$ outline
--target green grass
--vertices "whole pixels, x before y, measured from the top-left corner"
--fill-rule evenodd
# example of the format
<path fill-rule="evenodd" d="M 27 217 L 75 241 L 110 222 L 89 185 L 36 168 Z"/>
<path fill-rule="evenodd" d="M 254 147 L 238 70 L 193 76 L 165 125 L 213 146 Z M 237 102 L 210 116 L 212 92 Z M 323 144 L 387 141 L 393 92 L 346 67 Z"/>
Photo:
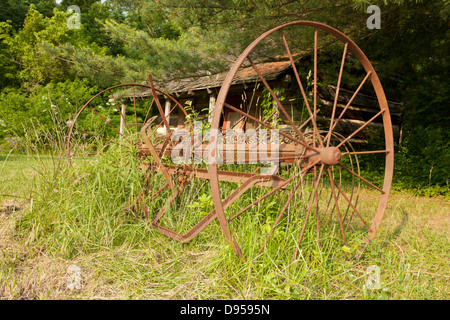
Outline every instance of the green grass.
<path fill-rule="evenodd" d="M 349 240 L 348 248 L 344 248 L 337 225 L 332 223 L 323 235 L 322 250 L 317 247 L 314 218 L 308 226 L 298 259 L 293 262 L 292 255 L 301 225 L 291 215 L 290 228 L 282 228 L 260 258 L 243 263 L 238 259 L 224 238 L 216 220 L 191 242 L 181 244 L 160 234 L 151 228 L 146 220 L 123 210 L 132 201 L 142 187 L 136 163 L 130 159 L 113 154 L 106 157 L 78 159 L 71 168 L 54 156 L 4 155 L 0 157 L 0 204 L 15 198 L 22 210 L 0 214 L 0 298 L 5 299 L 297 299 L 449 299 L 449 199 L 419 197 L 405 191 L 392 194 L 380 231 L 374 241 L 367 247 L 357 231 Z M 207 185 L 196 184 L 176 210 L 167 213 L 166 225 L 181 231 L 189 230 L 211 207 Z M 265 225 L 271 225 L 275 216 L 267 206 L 261 206 L 241 217 L 234 230 L 242 245 L 250 253 L 254 243 L 259 244 Z M 372 265 L 380 267 L 381 289 L 370 290 L 366 286 L 367 268 Z M 68 268 L 72 264 L 81 268 L 81 289 L 69 290 L 67 286 Z M 373 197 L 373 191 L 363 189 L 361 207 L 370 205 L 364 201 Z M 249 192 L 245 198 L 257 196 Z M 276 202 L 273 206 L 274 213 L 278 210 Z"/>

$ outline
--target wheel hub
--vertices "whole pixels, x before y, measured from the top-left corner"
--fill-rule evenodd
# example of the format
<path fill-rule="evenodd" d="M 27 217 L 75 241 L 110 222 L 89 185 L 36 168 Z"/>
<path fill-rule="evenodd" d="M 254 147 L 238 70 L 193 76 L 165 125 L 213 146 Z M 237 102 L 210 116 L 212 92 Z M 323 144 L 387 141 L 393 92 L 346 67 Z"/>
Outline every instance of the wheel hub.
<path fill-rule="evenodd" d="M 341 158 L 341 153 L 338 147 L 326 147 L 321 150 L 320 154 L 320 158 L 323 163 L 327 165 L 338 165 Z"/>
<path fill-rule="evenodd" d="M 337 165 L 341 162 L 340 161 L 342 154 L 339 149 L 340 148 L 334 147 L 325 147 L 323 148 L 317 148 L 315 149 L 319 151 L 319 153 L 316 152 L 311 150 L 307 150 L 305 154 L 306 155 L 308 160 L 307 163 L 313 163 L 318 161 L 317 165 L 318 164 L 324 164 L 332 166 Z M 305 165 L 306 167 L 306 162 Z"/>

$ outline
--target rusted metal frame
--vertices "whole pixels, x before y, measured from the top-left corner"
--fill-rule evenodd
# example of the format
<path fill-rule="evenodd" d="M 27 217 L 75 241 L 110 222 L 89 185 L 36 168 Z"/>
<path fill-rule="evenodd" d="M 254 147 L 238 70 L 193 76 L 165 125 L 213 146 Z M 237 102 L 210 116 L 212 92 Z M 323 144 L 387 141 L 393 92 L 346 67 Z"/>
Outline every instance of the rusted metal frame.
<path fill-rule="evenodd" d="M 309 113 L 310 117 L 314 117 L 313 125 L 314 135 L 318 134 L 317 135 L 321 147 L 323 147 L 323 144 L 319 134 L 315 119 L 315 113 L 312 112 L 309 103 L 303 86 L 296 67 L 295 64 L 294 60 L 289 48 L 287 41 L 283 32 L 281 28 L 279 30 L 282 36 L 283 42 L 284 44 L 292 66 L 295 76 L 301 91 L 302 96 L 305 102 L 305 104 Z M 293 125 L 292 121 L 289 116 L 290 123 L 296 128 L 295 125 Z M 297 133 L 300 131 L 296 129 Z M 304 141 L 304 139 L 301 140 Z"/>
<path fill-rule="evenodd" d="M 179 242 L 185 243 L 190 241 L 209 225 L 213 221 L 216 219 L 215 211 L 214 210 L 201 220 L 201 221 L 185 234 L 180 234 L 168 228 L 161 226 L 157 224 L 152 224 L 153 228 L 163 234 Z"/>
<path fill-rule="evenodd" d="M 151 74 L 149 74 L 148 77 L 149 83 L 151 87 L 152 94 L 155 100 L 158 110 L 159 111 L 163 121 L 166 128 L 166 132 L 169 133 L 171 131 L 168 123 L 163 110 L 156 92 L 155 88 Z"/>
<path fill-rule="evenodd" d="M 250 115 L 238 109 L 227 103 L 224 103 L 224 106 L 236 112 L 246 116 L 247 117 L 251 120 L 256 122 L 272 130 L 277 129 Z M 306 143 L 295 138 L 288 134 L 287 134 L 280 130 L 279 134 L 301 145 L 318 153 L 320 153 L 321 152 L 317 149 Z"/>
<path fill-rule="evenodd" d="M 333 132 L 338 123 L 342 118 L 345 113 L 350 106 L 353 101 L 356 97 L 359 92 L 365 83 L 372 73 L 373 72 L 369 71 L 364 78 L 356 90 L 353 94 L 349 101 L 341 112 L 338 118 L 332 124 L 331 122 L 332 126 L 331 132 Z M 325 138 L 331 140 L 331 137 L 329 137 L 329 133 L 330 134 L 329 132 Z"/>
<path fill-rule="evenodd" d="M 327 167 L 327 174 L 328 174 L 331 185 L 332 192 L 336 207 L 336 211 L 338 216 L 340 228 L 343 239 L 345 245 L 347 245 L 346 237 L 345 234 L 343 224 L 341 217 L 338 201 L 335 191 L 335 182 L 333 178 L 332 177 L 331 171 L 329 167 Z"/>
<path fill-rule="evenodd" d="M 384 109 L 380 111 L 374 116 L 370 119 L 354 132 L 342 141 L 341 141 L 337 147 L 339 148 L 341 145 L 345 143 L 362 130 L 369 124 L 374 120 L 380 115 L 386 111 Z"/>
<path fill-rule="evenodd" d="M 382 193 L 383 194 L 386 192 L 384 191 L 375 185 L 364 178 L 358 174 L 356 173 L 352 170 L 339 163 L 338 165 L 342 168 L 344 169 L 353 175 L 357 177 L 363 181 L 367 184 L 371 186 Z"/>
<path fill-rule="evenodd" d="M 350 218 L 348 220 L 345 228 L 344 231 L 347 232 L 348 228 L 349 228 L 354 215 L 354 214 L 353 212 L 350 216 Z M 359 199 L 359 195 L 356 197 L 355 206 L 355 208 L 357 204 Z M 346 213 L 345 217 L 344 215 L 343 221 L 345 221 L 347 213 Z M 371 229 L 369 228 L 368 228 L 369 230 Z"/>
<path fill-rule="evenodd" d="M 169 175 L 165 166 L 162 162 L 160 157 L 156 150 L 154 148 L 146 134 L 147 129 L 154 120 L 156 116 L 150 119 L 142 128 L 140 132 L 141 133 L 141 137 L 145 146 L 147 147 L 158 166 L 160 171 L 162 172 L 165 178 L 173 192 L 176 195 L 178 192 Z"/>
<path fill-rule="evenodd" d="M 346 42 L 344 48 L 339 74 L 338 79 L 335 95 L 330 123 L 329 131 L 327 135 L 328 137 L 326 147 L 329 147 L 334 119 L 338 100 L 340 88 L 341 81 L 346 57 L 348 45 L 348 42 Z"/>
<path fill-rule="evenodd" d="M 196 236 L 204 229 L 213 221 L 217 218 L 216 213 L 214 208 L 210 213 L 206 216 L 190 230 L 184 234 L 180 234 L 170 229 L 161 226 L 154 223 L 152 225 L 155 229 L 167 236 L 177 241 L 185 243 L 191 240 Z M 224 209 L 226 209 L 240 197 L 244 193 L 253 186 L 266 181 L 264 180 L 270 179 L 270 177 L 259 175 L 255 175 L 250 178 L 246 181 L 240 187 L 236 189 L 223 201 Z"/>
<path fill-rule="evenodd" d="M 264 180 L 268 181 L 262 185 L 265 186 L 272 187 L 274 183 L 284 183 L 285 179 L 277 176 L 265 175 L 261 175 L 254 173 L 241 172 L 220 170 L 219 173 L 219 181 L 231 182 L 236 183 L 242 183 L 246 180 L 252 178 L 256 176 L 262 176 Z M 184 169 L 185 173 L 189 174 L 192 172 L 196 178 L 208 180 L 211 179 L 207 169 L 197 168 L 193 169 L 193 168 L 188 167 Z M 176 175 L 179 168 L 179 166 L 173 165 L 166 165 L 167 172 L 171 175 Z"/>
<path fill-rule="evenodd" d="M 298 129 L 293 122 L 291 118 L 271 88 L 254 63 L 250 56 L 247 56 L 247 59 L 251 64 L 256 73 L 267 89 L 272 97 L 275 101 L 280 109 L 286 117 L 288 121 L 294 129 L 304 144 L 308 144 L 307 143 L 303 135 Z"/>
<path fill-rule="evenodd" d="M 308 222 L 312 207 L 315 196 L 313 196 L 311 199 L 307 213 L 305 219 L 300 235 L 296 249 L 294 253 L 294 261 L 297 257 L 297 255 L 299 250 L 300 244 L 303 238 L 307 223 Z M 319 172 L 318 177 L 315 183 L 314 192 L 313 190 L 313 195 L 315 195 L 317 191 L 318 186 L 324 170 L 324 164 L 322 164 Z"/>
<path fill-rule="evenodd" d="M 247 162 L 255 160 L 264 161 L 272 160 L 272 156 L 267 155 L 267 158 L 261 156 L 261 150 L 259 146 L 254 147 L 248 144 L 242 145 L 244 144 L 229 143 L 231 144 L 224 144 L 222 148 L 226 151 L 229 150 L 233 150 L 234 157 L 238 157 L 240 160 L 244 155 L 244 160 Z M 283 158 L 290 159 L 298 159 L 304 158 L 308 157 L 301 154 L 303 151 L 293 144 L 282 144 L 272 149 L 271 144 L 269 144 L 263 150 L 267 152 L 278 151 L 279 155 L 279 159 Z M 163 144 L 159 144 L 153 146 L 156 151 L 160 151 L 161 155 L 163 155 L 162 150 L 166 155 L 170 155 L 172 151 L 172 147 L 165 148 Z M 144 146 L 139 147 L 139 153 L 147 155 L 151 152 Z M 209 144 L 199 144 L 198 147 L 201 146 L 202 152 L 209 149 Z M 224 160 L 228 159 L 226 152 L 223 156 Z M 244 149 L 240 148 L 234 148 L 235 146 L 244 147 Z"/>
<path fill-rule="evenodd" d="M 270 191 L 269 192 L 253 202 L 234 215 L 228 219 L 228 223 L 232 221 L 246 211 L 266 198 L 277 191 L 286 187 L 293 180 L 299 176 L 305 174 L 311 168 L 319 162 L 320 161 L 316 161 L 316 162 L 309 164 L 308 166 L 301 170 L 301 172 L 286 180 Z"/>

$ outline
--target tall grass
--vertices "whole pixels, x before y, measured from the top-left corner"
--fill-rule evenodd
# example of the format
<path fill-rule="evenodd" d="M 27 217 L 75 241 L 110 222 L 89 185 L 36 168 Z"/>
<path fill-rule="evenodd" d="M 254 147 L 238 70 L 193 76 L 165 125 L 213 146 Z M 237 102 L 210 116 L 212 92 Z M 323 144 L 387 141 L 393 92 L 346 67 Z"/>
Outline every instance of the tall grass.
<path fill-rule="evenodd" d="M 247 262 L 240 261 L 225 240 L 217 220 L 190 242 L 181 244 L 153 230 L 147 218 L 126 209 L 134 200 L 143 186 L 142 173 L 138 168 L 138 161 L 119 147 L 113 147 L 101 155 L 75 158 L 69 166 L 61 140 L 53 139 L 55 149 L 50 153 L 35 152 L 29 147 L 29 157 L 11 156 L 2 163 L 2 177 L 8 176 L 8 182 L 2 182 L 2 194 L 18 194 L 29 200 L 22 211 L 7 215 L 1 215 L 0 297 L 9 299 L 26 298 L 140 299 L 145 298 L 168 299 L 435 299 L 448 298 L 448 202 L 428 202 L 408 194 L 392 196 L 379 236 L 368 247 L 357 228 L 348 236 L 348 246 L 344 247 L 336 221 L 331 221 L 321 233 L 320 248 L 317 239 L 315 219 L 310 219 L 296 261 L 293 257 L 304 215 L 302 208 L 307 199 L 300 199 L 282 221 L 262 254 L 255 257 L 287 194 L 278 195 L 236 219 L 230 225 L 248 258 Z M 169 209 L 161 223 L 181 233 L 188 230 L 213 208 L 208 182 L 195 180 L 186 189 L 177 203 Z M 67 285 L 67 269 L 73 263 L 81 268 L 82 286 L 81 290 L 68 290 Z M 367 267 L 377 265 L 381 270 L 381 290 L 367 289 Z M 362 188 L 360 203 L 361 210 L 372 209 L 375 193 Z M 233 213 L 258 195 L 258 191 L 250 190 L 228 209 Z M 171 193 L 167 192 L 149 204 L 150 212 L 155 212 Z M 154 175 L 152 182 L 155 186 L 162 183 L 161 175 Z"/>

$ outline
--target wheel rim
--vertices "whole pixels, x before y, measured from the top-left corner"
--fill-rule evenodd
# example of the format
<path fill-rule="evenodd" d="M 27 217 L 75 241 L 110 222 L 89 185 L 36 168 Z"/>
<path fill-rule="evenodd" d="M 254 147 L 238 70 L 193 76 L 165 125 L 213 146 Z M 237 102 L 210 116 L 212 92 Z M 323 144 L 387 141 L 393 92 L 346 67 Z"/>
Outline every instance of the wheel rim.
<path fill-rule="evenodd" d="M 121 84 L 103 90 L 92 97 L 77 113 L 70 127 L 67 143 L 67 153 L 69 161 L 73 164 L 74 155 L 84 156 L 94 153 L 101 153 L 113 147 L 119 147 L 121 152 L 129 152 L 138 159 L 127 165 L 136 165 L 141 169 L 142 187 L 137 197 L 133 203 L 129 203 L 127 208 L 140 215 L 144 215 L 151 220 L 152 224 L 156 224 L 166 211 L 161 209 L 166 206 L 170 207 L 176 199 L 170 187 L 172 185 L 179 190 L 186 182 L 182 180 L 186 175 L 171 172 L 171 176 L 162 174 L 170 170 L 171 160 L 163 160 L 163 157 L 174 143 L 173 138 L 173 129 L 159 131 L 165 128 L 169 117 L 175 113 L 187 115 L 186 111 L 180 103 L 168 94 L 149 85 L 139 84 Z M 151 126 L 145 129 L 145 135 L 152 145 L 163 145 L 158 150 L 160 163 L 143 147 L 144 143 L 141 131 L 144 125 L 151 122 Z M 172 103 L 167 113 L 158 105 L 160 101 L 154 98 L 159 95 Z M 147 97 L 150 88 L 152 91 L 149 99 L 140 99 L 144 90 Z M 127 99 L 128 101 L 123 108 L 119 99 Z"/>
<path fill-rule="evenodd" d="M 309 114 L 312 119 L 314 136 L 312 143 L 304 146 L 310 151 L 327 150 L 330 152 L 321 152 L 324 157 L 328 154 L 328 160 L 320 159 L 320 165 L 313 165 L 315 187 L 313 194 L 317 192 L 319 183 L 323 176 L 328 176 L 331 192 L 336 206 L 339 207 L 340 201 L 336 199 L 340 194 L 342 198 L 348 197 L 339 185 L 334 183 L 334 177 L 330 171 L 335 167 L 347 172 L 353 177 L 381 193 L 378 199 L 377 207 L 371 221 L 365 221 L 368 231 L 368 241 L 373 240 L 385 211 L 392 181 L 393 171 L 393 147 L 394 149 L 392 126 L 387 101 L 379 79 L 372 65 L 358 46 L 341 32 L 329 26 L 320 23 L 308 21 L 298 21 L 285 24 L 270 30 L 260 36 L 247 47 L 234 63 L 225 79 L 217 98 L 211 125 L 211 150 L 217 150 L 219 137 L 221 114 L 225 108 L 230 108 L 226 101 L 232 83 L 240 67 L 247 59 L 275 101 L 276 99 L 270 87 L 258 71 L 250 56 L 252 52 L 263 40 L 277 32 L 279 32 L 294 72 L 295 78 L 307 106 L 308 104 L 305 91 L 293 60 L 293 56 L 283 30 L 289 27 L 300 26 L 314 28 L 314 59 L 313 102 L 309 107 Z M 342 117 L 348 109 L 346 108 L 339 114 L 336 107 L 346 57 L 348 53 L 352 53 L 361 64 L 366 73 L 356 89 L 348 104 L 349 107 L 366 82 L 371 83 L 376 95 L 380 111 L 372 118 L 362 123 L 360 127 L 335 146 L 330 145 L 332 135 Z M 382 116 L 385 149 L 377 150 L 370 150 L 359 153 L 347 151 L 346 156 L 352 156 L 380 153 L 385 155 L 384 178 L 382 187 L 377 187 L 367 179 L 353 170 L 348 168 L 337 159 L 333 159 L 331 147 L 341 148 L 351 139 L 360 133 L 379 116 Z M 325 138 L 321 141 L 316 121 L 317 95 L 317 74 L 319 66 L 317 65 L 318 45 L 318 30 L 330 35 L 344 44 L 337 84 L 337 88 L 329 126 Z M 223 201 L 224 197 L 220 189 L 218 175 L 217 153 L 212 152 L 209 166 L 212 196 L 220 225 L 225 236 L 238 256 L 245 259 L 244 255 L 233 233 L 224 209 Z M 305 223 L 302 228 L 298 243 L 300 244 L 309 218 L 313 211 L 311 202 L 304 218 Z M 360 215 L 354 202 L 349 199 L 348 204 L 356 215 Z M 339 219 L 339 224 L 345 243 L 345 232 L 341 216 Z M 293 139 L 291 135 L 290 140 L 298 144 L 305 143 L 305 139 Z M 302 133 L 296 130 L 297 135 L 301 137 Z M 277 100 L 278 108 L 281 104 Z M 299 250 L 295 250 L 295 257 Z M 233 111 L 238 112 L 235 107 Z"/>

